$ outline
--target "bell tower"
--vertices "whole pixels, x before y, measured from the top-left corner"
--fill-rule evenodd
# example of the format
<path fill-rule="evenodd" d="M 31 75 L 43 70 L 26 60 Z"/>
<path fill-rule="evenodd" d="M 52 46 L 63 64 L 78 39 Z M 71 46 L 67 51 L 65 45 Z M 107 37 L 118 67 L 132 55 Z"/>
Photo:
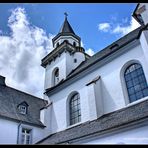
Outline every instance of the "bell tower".
<path fill-rule="evenodd" d="M 63 24 L 58 34 L 52 39 L 53 43 L 53 46 L 54 48 L 57 47 L 65 41 L 71 44 L 76 47 L 76 46 L 80 46 L 80 41 L 81 41 L 80 37 L 75 34 L 67 19 L 68 14 L 67 13 L 63 13 L 65 14 L 65 19 Z"/>
<path fill-rule="evenodd" d="M 67 13 L 63 13 L 65 14 L 65 19 L 58 34 L 52 39 L 53 46 L 53 50 L 46 56 L 42 59 L 41 67 L 42 65 L 45 69 L 45 83 L 44 88 L 46 93 L 47 88 L 49 90 L 50 88 L 55 86 L 59 84 L 60 82 L 65 80 L 70 73 L 76 68 L 84 61 L 89 58 L 89 55 L 86 54 L 84 49 L 85 48 L 81 47 L 81 39 L 80 37 L 76 35 L 68 21 L 67 16 L 68 16 Z"/>

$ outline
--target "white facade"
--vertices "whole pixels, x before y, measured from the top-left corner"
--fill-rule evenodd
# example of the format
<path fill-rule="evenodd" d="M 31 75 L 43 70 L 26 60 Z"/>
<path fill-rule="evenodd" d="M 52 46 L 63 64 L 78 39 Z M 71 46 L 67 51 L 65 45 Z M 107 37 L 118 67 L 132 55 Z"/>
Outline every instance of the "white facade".
<path fill-rule="evenodd" d="M 21 135 L 21 128 L 23 127 L 29 129 L 27 128 L 31 129 L 31 144 L 35 144 L 38 141 L 42 139 L 44 133 L 43 130 L 45 129 L 25 124 L 23 124 L 20 122 L 16 122 L 12 120 L 0 119 L 0 144 L 22 144 L 20 143 Z"/>
<path fill-rule="evenodd" d="M 57 45 L 57 43 L 60 45 L 62 43 L 66 40 L 71 44 L 73 45 L 75 41 L 75 46 L 81 46 L 79 44 L 79 40 L 75 38 L 72 36 L 60 36 L 56 41 L 55 39 L 54 45 L 54 49 Z"/>
<path fill-rule="evenodd" d="M 83 53 L 79 52 L 75 52 L 74 54 L 70 54 L 69 52 L 65 52 L 63 53 L 49 64 L 46 66 L 45 77 L 45 83 L 44 88 L 46 89 L 51 87 L 54 86 L 53 79 L 54 75 L 54 71 L 57 67 L 59 70 L 59 83 L 62 79 L 66 79 L 67 75 L 74 69 L 82 62 L 85 61 L 85 55 Z M 76 58 L 77 62 L 75 63 L 74 61 Z"/>
<path fill-rule="evenodd" d="M 110 61 L 106 61 L 104 65 L 100 66 L 99 64 L 94 65 L 94 67 L 87 75 L 80 77 L 75 81 L 71 84 L 68 84 L 65 88 L 65 86 L 60 89 L 53 94 L 49 96 L 49 100 L 53 103 L 50 107 L 52 107 L 51 112 L 51 127 L 52 131 L 51 132 L 53 133 L 64 130 L 64 129 L 69 128 L 68 122 L 68 118 L 69 114 L 67 111 L 68 105 L 67 103 L 68 97 L 72 92 L 78 92 L 80 95 L 81 104 L 82 118 L 82 122 L 84 122 L 98 118 L 100 115 L 115 111 L 116 110 L 120 109 L 129 105 L 129 101 L 127 100 L 128 96 L 123 81 L 123 72 L 122 74 L 123 69 L 127 68 L 128 65 L 134 62 L 142 63 L 141 64 L 142 66 L 144 71 L 147 82 L 148 82 L 148 77 L 147 72 L 148 74 L 147 60 L 148 50 L 146 55 L 143 50 L 148 48 L 148 46 L 143 49 L 141 46 L 139 41 L 137 42 L 139 42 L 136 46 L 132 45 L 130 46 L 128 45 L 125 49 L 123 54 L 119 53 L 118 57 Z M 91 81 L 98 76 L 101 76 L 101 78 L 96 84 L 92 84 L 88 86 L 85 85 Z M 137 100 L 140 101 L 142 100 Z"/>
<path fill-rule="evenodd" d="M 94 120 L 105 114 L 115 111 L 119 109 L 127 107 L 144 100 L 148 98 L 148 96 L 134 102 L 130 103 L 129 102 L 127 90 L 125 85 L 124 74 L 125 70 L 129 65 L 133 63 L 137 63 L 141 64 L 148 84 L 148 66 L 147 68 L 148 60 L 148 31 L 143 31 L 141 34 L 139 39 L 130 43 L 122 48 L 124 48 L 111 56 L 106 60 L 95 64 L 90 68 L 86 70 L 83 74 L 80 74 L 71 80 L 71 83 L 66 82 L 60 87 L 55 89 L 55 91 L 48 92 L 48 98 L 52 103 L 50 107 L 50 123 L 49 128 L 51 133 L 50 134 L 65 130 L 74 126 L 85 122 Z M 51 86 L 50 82 L 52 81 L 52 75 L 51 77 L 52 72 L 55 67 L 59 67 L 63 70 L 60 70 L 60 79 L 64 78 L 65 79 L 68 74 L 75 68 L 71 61 L 72 57 L 67 58 L 68 53 L 64 53 L 49 65 L 47 65 L 46 69 L 45 84 L 45 88 L 49 88 Z M 81 122 L 74 125 L 69 125 L 69 115 L 70 117 L 69 108 L 69 99 L 75 92 L 79 93 L 80 97 L 81 115 Z M 124 133 L 130 136 L 137 130 L 137 137 L 140 130 L 141 134 L 144 130 L 148 132 L 147 127 L 139 128 Z M 99 76 L 101 77 L 94 84 L 86 85 Z M 112 143 L 112 140 L 108 142 L 104 140 L 104 142 L 100 140 L 91 143 Z M 68 58 L 68 64 L 70 65 L 66 65 L 66 61 Z M 65 71 L 66 67 L 68 69 L 66 73 Z M 113 143 L 116 143 L 115 140 Z M 48 117 L 44 117 L 47 119 Z"/>

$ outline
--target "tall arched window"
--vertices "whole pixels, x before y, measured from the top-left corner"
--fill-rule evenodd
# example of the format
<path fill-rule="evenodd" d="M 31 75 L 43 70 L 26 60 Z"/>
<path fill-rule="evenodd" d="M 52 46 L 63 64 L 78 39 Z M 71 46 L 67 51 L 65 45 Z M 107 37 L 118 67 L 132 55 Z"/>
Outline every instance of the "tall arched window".
<path fill-rule="evenodd" d="M 81 121 L 81 114 L 80 101 L 80 97 L 78 93 L 77 93 L 73 95 L 70 100 L 70 125 L 76 124 L 77 123 Z"/>
<path fill-rule="evenodd" d="M 54 85 L 58 84 L 59 80 L 59 69 L 57 67 L 54 73 Z"/>
<path fill-rule="evenodd" d="M 76 47 L 76 43 L 74 42 L 73 41 L 73 46 Z"/>
<path fill-rule="evenodd" d="M 137 63 L 133 63 L 135 64 L 132 64 L 128 67 L 127 68 L 125 71 L 124 76 L 125 80 L 128 93 L 130 103 L 142 98 L 148 96 L 148 87 L 144 73 L 141 65 Z"/>
<path fill-rule="evenodd" d="M 57 48 L 59 45 L 59 41 L 56 45 Z"/>

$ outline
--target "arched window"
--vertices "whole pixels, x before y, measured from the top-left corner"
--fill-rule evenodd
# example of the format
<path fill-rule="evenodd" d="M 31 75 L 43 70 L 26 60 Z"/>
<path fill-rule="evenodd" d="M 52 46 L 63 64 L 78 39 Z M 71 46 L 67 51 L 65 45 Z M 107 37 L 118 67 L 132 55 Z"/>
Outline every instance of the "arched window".
<path fill-rule="evenodd" d="M 64 42 L 69 43 L 69 41 L 68 40 L 64 40 Z"/>
<path fill-rule="evenodd" d="M 56 45 L 57 48 L 59 45 L 59 41 Z"/>
<path fill-rule="evenodd" d="M 73 46 L 76 47 L 76 43 L 74 42 L 73 41 Z"/>
<path fill-rule="evenodd" d="M 59 69 L 57 67 L 54 73 L 54 85 L 58 84 L 59 80 Z"/>
<path fill-rule="evenodd" d="M 69 103 L 70 107 L 70 125 L 76 124 L 77 123 L 81 121 L 81 113 L 80 102 L 80 98 L 78 93 L 77 93 L 73 95 L 70 100 L 70 105 Z"/>
<path fill-rule="evenodd" d="M 133 63 L 135 64 L 132 64 L 128 67 L 127 68 L 125 71 L 124 76 L 126 84 L 128 94 L 130 103 L 142 98 L 148 96 L 148 87 L 144 73 L 141 65 L 137 63 Z"/>

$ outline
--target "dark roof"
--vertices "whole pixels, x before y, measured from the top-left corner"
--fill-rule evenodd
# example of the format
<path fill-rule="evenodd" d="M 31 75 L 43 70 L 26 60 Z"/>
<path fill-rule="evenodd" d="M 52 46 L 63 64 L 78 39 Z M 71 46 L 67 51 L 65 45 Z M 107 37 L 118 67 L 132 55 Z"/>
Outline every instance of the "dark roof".
<path fill-rule="evenodd" d="M 75 35 L 75 34 L 72 28 L 67 19 L 67 18 L 66 16 L 63 24 L 59 32 L 60 33 L 71 33 Z"/>
<path fill-rule="evenodd" d="M 139 33 L 144 26 L 140 26 L 140 27 L 129 33 L 123 37 L 113 43 L 102 50 L 95 54 L 87 60 L 80 66 L 75 69 L 75 72 L 74 70 L 71 74 L 70 73 L 68 77 L 70 77 L 84 70 L 90 66 L 106 58 L 123 47 L 126 45 L 139 37 Z"/>
<path fill-rule="evenodd" d="M 22 122 L 22 123 L 26 123 L 42 127 L 44 127 L 40 120 L 40 109 L 44 107 L 47 103 L 45 100 L 39 98 L 26 93 L 7 86 L 5 85 L 0 85 L 0 117 L 5 118 L 9 120 L 14 120 L 17 122 L 23 121 Z M 25 101 L 28 105 L 28 110 L 26 115 L 19 113 L 18 109 L 18 105 L 24 102 Z"/>
<path fill-rule="evenodd" d="M 42 64 L 41 62 L 41 66 L 46 67 L 46 65 L 52 61 L 53 59 L 57 57 L 65 51 L 65 50 L 71 52 L 71 53 L 75 53 L 77 50 L 77 48 L 81 48 L 82 52 L 86 55 L 85 56 L 87 60 L 90 56 L 86 53 L 82 51 L 84 51 L 84 48 L 82 47 L 75 47 L 70 43 L 65 41 L 62 43 L 57 47 L 53 50 L 41 60 Z"/>
<path fill-rule="evenodd" d="M 140 122 L 140 120 L 143 121 L 143 119 L 148 119 L 148 100 L 146 100 L 131 106 L 117 110 L 113 112 L 106 114 L 95 120 L 89 122 L 89 121 L 73 127 L 60 132 L 55 133 L 50 135 L 38 142 L 36 143 L 39 144 L 61 144 L 63 143 L 75 141 L 81 138 L 84 138 L 88 136 L 99 135 L 103 134 L 104 133 L 108 133 L 110 129 L 116 129 L 120 127 L 121 128 L 125 125 L 129 125 L 135 123 L 135 124 Z"/>
<path fill-rule="evenodd" d="M 52 40 L 53 43 L 58 37 L 63 36 L 69 36 L 69 35 L 74 37 L 78 39 L 80 41 L 81 38 L 75 34 L 72 28 L 67 19 L 67 17 L 66 17 L 62 26 L 59 32 Z"/>
<path fill-rule="evenodd" d="M 114 42 L 110 45 L 105 48 L 92 56 L 83 62 L 67 76 L 67 78 L 59 84 L 49 89 L 47 89 L 45 93 L 47 93 L 51 90 L 53 90 L 67 81 L 68 81 L 75 76 L 82 72 L 83 72 L 96 63 L 101 61 L 107 58 L 117 51 L 123 49 L 122 47 L 126 46 L 128 44 L 133 41 L 138 39 L 142 31 L 142 30 L 147 29 L 148 25 L 144 26 L 141 26 L 134 30 L 129 33 L 118 40 Z"/>

